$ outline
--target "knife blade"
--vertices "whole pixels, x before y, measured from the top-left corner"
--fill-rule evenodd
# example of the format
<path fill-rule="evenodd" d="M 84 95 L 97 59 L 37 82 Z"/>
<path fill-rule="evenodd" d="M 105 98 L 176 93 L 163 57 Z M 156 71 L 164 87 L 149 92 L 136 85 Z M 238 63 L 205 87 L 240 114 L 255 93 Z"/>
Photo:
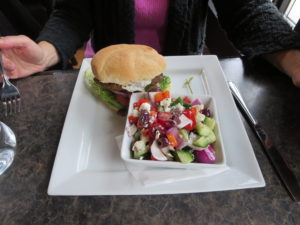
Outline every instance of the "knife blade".
<path fill-rule="evenodd" d="M 231 92 L 239 107 L 254 131 L 258 137 L 263 147 L 265 153 L 269 159 L 272 165 L 288 192 L 292 199 L 297 202 L 300 202 L 300 188 L 299 184 L 295 175 L 289 166 L 285 161 L 279 152 L 276 148 L 272 143 L 271 139 L 264 130 L 254 118 L 247 107 L 237 87 L 233 82 L 229 81 L 228 83 Z"/>

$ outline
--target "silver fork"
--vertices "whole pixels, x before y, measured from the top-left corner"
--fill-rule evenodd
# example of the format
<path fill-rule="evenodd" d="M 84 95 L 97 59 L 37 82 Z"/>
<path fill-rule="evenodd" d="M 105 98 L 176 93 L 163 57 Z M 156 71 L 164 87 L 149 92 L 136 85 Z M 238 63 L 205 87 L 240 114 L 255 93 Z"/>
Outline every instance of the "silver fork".
<path fill-rule="evenodd" d="M 3 82 L 2 87 L 0 91 L 1 95 L 1 99 L 4 109 L 5 116 L 7 116 L 8 112 L 11 114 L 13 113 L 20 112 L 21 98 L 19 91 L 9 80 L 6 74 L 3 64 L 2 52 L 0 50 L 0 72 L 2 76 Z"/>

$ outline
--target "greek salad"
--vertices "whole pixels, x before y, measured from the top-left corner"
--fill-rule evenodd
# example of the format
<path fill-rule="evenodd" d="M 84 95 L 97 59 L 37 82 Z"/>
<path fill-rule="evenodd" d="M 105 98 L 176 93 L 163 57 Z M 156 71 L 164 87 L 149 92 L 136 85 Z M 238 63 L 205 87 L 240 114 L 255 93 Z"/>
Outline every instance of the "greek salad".
<path fill-rule="evenodd" d="M 216 122 L 209 108 L 202 104 L 199 98 L 193 99 L 188 96 L 175 98 L 171 98 L 170 91 L 164 91 L 150 94 L 145 98 L 140 99 L 133 103 L 133 109 L 127 118 L 128 122 L 127 133 L 133 140 L 130 147 L 133 159 L 142 160 L 175 161 L 182 163 L 215 163 L 217 159 L 213 144 L 216 140 L 215 130 Z"/>

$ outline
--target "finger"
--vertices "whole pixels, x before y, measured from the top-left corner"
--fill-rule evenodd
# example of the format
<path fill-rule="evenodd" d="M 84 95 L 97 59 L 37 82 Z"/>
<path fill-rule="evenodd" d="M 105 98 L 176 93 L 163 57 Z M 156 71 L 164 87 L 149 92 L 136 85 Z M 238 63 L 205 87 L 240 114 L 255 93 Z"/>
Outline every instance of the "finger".
<path fill-rule="evenodd" d="M 292 75 L 292 80 L 295 86 L 300 87 L 300 71 Z"/>
<path fill-rule="evenodd" d="M 5 36 L 0 38 L 0 49 L 18 48 L 26 47 L 28 42 L 32 41 L 31 39 L 24 35 L 20 35 L 16 36 Z"/>
<path fill-rule="evenodd" d="M 9 79 L 15 79 L 23 77 L 21 73 L 20 75 L 20 71 L 19 73 L 18 70 L 16 66 L 11 66 L 7 69 L 6 70 L 6 75 L 7 75 Z"/>
<path fill-rule="evenodd" d="M 10 59 L 9 59 L 3 55 L 3 62 L 4 68 L 8 74 L 16 68 L 15 62 L 14 64 Z"/>
<path fill-rule="evenodd" d="M 11 73 L 7 73 L 9 78 L 12 79 L 17 79 L 29 76 L 29 75 L 24 73 L 20 73 L 20 72 L 17 68 L 11 71 L 9 72 Z"/>
<path fill-rule="evenodd" d="M 8 75 L 9 79 L 14 79 L 21 78 L 21 76 L 17 75 L 16 70 L 12 70 L 12 72 L 11 70 L 9 74 L 8 72 Z"/>

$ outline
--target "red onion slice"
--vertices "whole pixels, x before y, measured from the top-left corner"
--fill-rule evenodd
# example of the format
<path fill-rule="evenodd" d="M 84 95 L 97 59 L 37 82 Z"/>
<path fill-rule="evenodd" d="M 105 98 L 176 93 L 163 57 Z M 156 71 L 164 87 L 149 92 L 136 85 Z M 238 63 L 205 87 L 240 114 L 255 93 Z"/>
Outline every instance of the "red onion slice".
<path fill-rule="evenodd" d="M 125 96 L 126 97 L 130 97 L 131 93 L 127 92 L 117 91 L 113 90 L 112 92 L 112 90 L 110 91 L 117 95 Z"/>
<path fill-rule="evenodd" d="M 173 134 L 173 135 L 175 138 L 178 144 L 178 146 L 181 145 L 181 144 L 183 141 L 181 137 L 180 138 L 180 133 L 177 127 L 171 127 L 171 128 L 167 130 L 166 134 Z"/>
<path fill-rule="evenodd" d="M 211 145 L 210 144 L 207 148 L 201 149 L 200 148 L 195 150 L 193 153 L 194 153 L 195 159 L 197 162 L 204 163 L 213 163 L 217 160 L 216 159 L 215 153 Z"/>
<path fill-rule="evenodd" d="M 191 105 L 193 106 L 196 105 L 201 105 L 201 103 L 199 99 L 194 99 L 196 100 L 192 101 Z"/>

